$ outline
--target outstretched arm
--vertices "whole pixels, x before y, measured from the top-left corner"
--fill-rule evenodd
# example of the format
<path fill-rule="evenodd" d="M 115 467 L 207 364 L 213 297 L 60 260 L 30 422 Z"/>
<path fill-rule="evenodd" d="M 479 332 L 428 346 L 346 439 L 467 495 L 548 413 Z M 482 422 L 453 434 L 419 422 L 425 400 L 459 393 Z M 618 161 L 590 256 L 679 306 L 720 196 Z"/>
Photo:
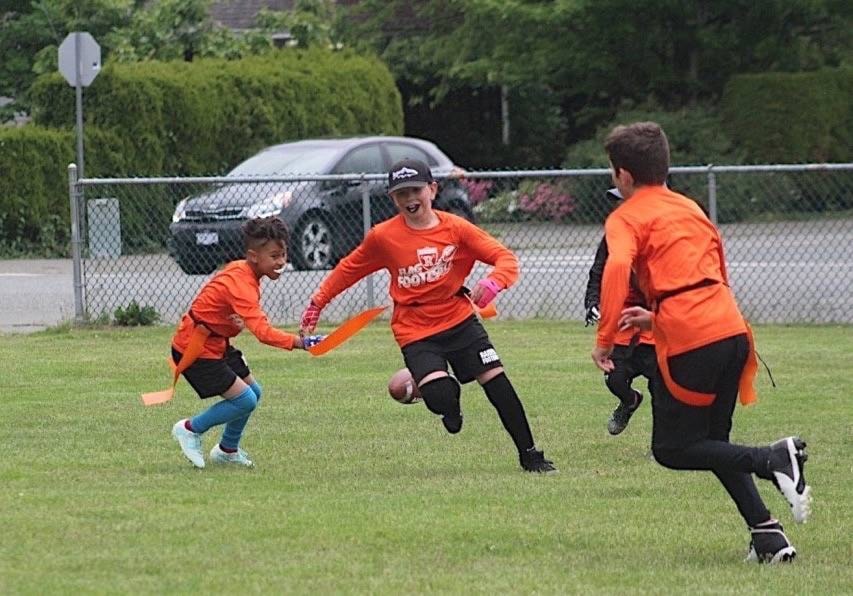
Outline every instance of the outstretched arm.
<path fill-rule="evenodd" d="M 368 275 L 382 268 L 381 249 L 377 241 L 374 231 L 370 230 L 362 243 L 342 260 L 338 264 L 321 283 L 311 297 L 310 301 L 303 313 L 300 325 L 300 334 L 309 334 L 313 332 L 319 320 L 321 312 L 335 297 Z"/>
<path fill-rule="evenodd" d="M 465 222 L 468 229 L 465 232 L 465 243 L 474 258 L 493 267 L 489 274 L 475 285 L 471 292 L 471 299 L 479 308 L 483 308 L 493 301 L 499 292 L 511 286 L 517 281 L 519 274 L 519 266 L 517 257 L 514 253 L 485 231 L 475 225 Z"/>
<path fill-rule="evenodd" d="M 258 301 L 257 296 L 248 291 L 243 292 L 239 291 L 232 296 L 232 305 L 236 315 L 242 320 L 243 326 L 256 336 L 259 341 L 268 345 L 288 350 L 303 347 L 297 344 L 299 339 L 296 335 L 277 329 L 270 324 Z"/>

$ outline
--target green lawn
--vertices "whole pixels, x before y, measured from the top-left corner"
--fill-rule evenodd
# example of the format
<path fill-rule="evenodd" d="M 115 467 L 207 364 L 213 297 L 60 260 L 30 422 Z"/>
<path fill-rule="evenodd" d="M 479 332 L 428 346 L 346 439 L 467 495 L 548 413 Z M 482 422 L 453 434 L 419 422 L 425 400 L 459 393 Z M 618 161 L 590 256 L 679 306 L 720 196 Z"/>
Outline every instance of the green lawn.
<path fill-rule="evenodd" d="M 762 371 L 758 406 L 737 410 L 733 441 L 762 444 L 796 432 L 809 441 L 808 481 L 814 486 L 814 514 L 807 525 L 795 526 L 780 494 L 767 482 L 758 486 L 800 553 L 794 565 L 773 567 L 744 563 L 748 534 L 731 501 L 709 473 L 672 472 L 649 459 L 651 409 L 645 404 L 624 434 L 614 439 L 606 434 L 606 421 L 614 403 L 588 356 L 593 333 L 576 323 L 536 322 L 487 322 L 490 333 L 526 406 L 538 443 L 562 470 L 557 476 L 537 477 L 521 472 L 509 439 L 481 391 L 473 384 L 463 389 L 464 429 L 452 437 L 422 405 L 402 406 L 388 398 L 384 383 L 402 362 L 385 323 L 377 322 L 345 346 L 322 358 L 270 349 L 248 336 L 236 340 L 265 389 L 262 405 L 250 422 L 243 445 L 256 462 L 256 469 L 192 469 L 170 436 L 171 424 L 203 407 L 183 380 L 171 404 L 144 409 L 137 394 L 167 385 L 166 357 L 171 328 L 58 330 L 27 336 L 1 336 L 3 457 L 0 461 L 0 594 L 92 593 L 462 593 L 837 594 L 853 592 L 853 422 L 849 374 L 853 368 L 853 327 L 758 327 L 758 345 L 779 386 L 773 390 Z"/>

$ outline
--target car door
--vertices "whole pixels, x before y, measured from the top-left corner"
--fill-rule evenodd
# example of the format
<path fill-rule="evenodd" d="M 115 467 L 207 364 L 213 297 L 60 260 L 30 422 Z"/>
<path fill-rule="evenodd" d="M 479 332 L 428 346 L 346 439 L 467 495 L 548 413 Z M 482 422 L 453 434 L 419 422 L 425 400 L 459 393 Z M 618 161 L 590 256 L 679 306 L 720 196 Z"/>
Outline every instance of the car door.
<path fill-rule="evenodd" d="M 360 242 L 364 234 L 361 183 L 358 180 L 340 183 L 337 190 L 340 194 L 340 200 L 336 204 L 333 215 L 333 224 L 346 254 Z M 386 173 L 383 158 L 378 142 L 359 146 L 346 153 L 332 171 L 336 174 Z M 383 210 L 384 181 L 368 181 L 371 209 L 371 225 L 386 218 L 379 219 Z M 386 196 L 386 202 L 390 203 Z"/>

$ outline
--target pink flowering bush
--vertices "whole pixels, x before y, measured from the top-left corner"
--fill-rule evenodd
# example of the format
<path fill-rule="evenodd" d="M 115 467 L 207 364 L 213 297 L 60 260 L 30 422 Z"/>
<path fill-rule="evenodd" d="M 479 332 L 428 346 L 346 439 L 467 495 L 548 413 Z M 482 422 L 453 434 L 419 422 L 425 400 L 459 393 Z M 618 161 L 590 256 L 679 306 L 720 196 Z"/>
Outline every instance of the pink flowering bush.
<path fill-rule="evenodd" d="M 565 221 L 576 209 L 576 202 L 564 184 L 547 182 L 528 181 L 521 184 L 518 191 L 518 202 L 519 208 L 533 219 L 557 222 Z"/>
<path fill-rule="evenodd" d="M 471 205 L 475 206 L 483 202 L 489 197 L 489 193 L 495 184 L 492 180 L 487 180 L 469 179 L 465 178 L 459 181 L 467 192 Z"/>

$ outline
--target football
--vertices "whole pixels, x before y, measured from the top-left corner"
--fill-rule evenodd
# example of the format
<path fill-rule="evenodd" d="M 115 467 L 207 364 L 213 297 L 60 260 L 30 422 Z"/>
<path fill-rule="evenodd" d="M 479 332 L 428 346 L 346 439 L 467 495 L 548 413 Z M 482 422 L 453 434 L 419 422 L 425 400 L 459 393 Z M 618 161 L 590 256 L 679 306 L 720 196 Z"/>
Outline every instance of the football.
<path fill-rule="evenodd" d="M 415 403 L 421 400 L 421 395 L 416 385 L 410 372 L 407 368 L 403 368 L 394 373 L 389 380 L 388 385 L 388 391 L 391 397 L 398 402 L 404 404 L 410 404 Z"/>

